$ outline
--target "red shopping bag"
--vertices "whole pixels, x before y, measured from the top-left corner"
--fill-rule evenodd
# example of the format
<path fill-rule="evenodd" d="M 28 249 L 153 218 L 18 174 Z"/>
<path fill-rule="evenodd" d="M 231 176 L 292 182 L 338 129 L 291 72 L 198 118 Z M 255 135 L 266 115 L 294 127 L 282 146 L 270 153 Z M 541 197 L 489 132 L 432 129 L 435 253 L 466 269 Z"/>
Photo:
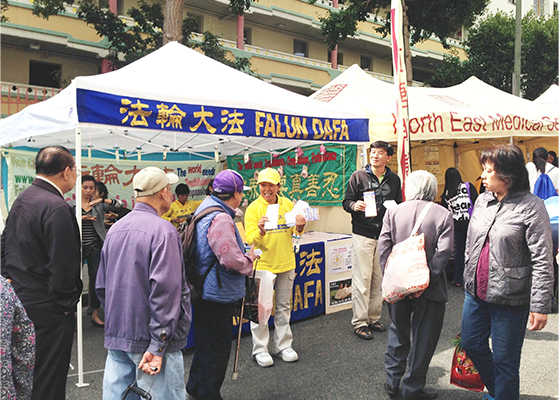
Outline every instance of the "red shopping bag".
<path fill-rule="evenodd" d="M 450 383 L 464 389 L 480 392 L 484 390 L 484 383 L 483 383 L 479 373 L 471 359 L 467 356 L 464 350 L 461 346 L 460 335 L 457 335 L 457 340 L 453 341 L 456 346 L 454 351 L 452 363 Z"/>

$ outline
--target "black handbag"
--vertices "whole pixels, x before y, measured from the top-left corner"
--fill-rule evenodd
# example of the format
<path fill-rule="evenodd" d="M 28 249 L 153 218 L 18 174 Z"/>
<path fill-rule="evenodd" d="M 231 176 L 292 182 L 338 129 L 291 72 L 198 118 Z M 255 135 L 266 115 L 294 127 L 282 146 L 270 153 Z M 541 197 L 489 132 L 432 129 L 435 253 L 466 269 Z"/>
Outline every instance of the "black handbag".
<path fill-rule="evenodd" d="M 259 287 L 257 281 L 255 277 L 256 268 L 253 268 L 253 276 L 246 276 L 246 292 L 244 304 L 244 309 L 243 316 L 252 322 L 259 323 L 258 312 L 258 297 Z"/>

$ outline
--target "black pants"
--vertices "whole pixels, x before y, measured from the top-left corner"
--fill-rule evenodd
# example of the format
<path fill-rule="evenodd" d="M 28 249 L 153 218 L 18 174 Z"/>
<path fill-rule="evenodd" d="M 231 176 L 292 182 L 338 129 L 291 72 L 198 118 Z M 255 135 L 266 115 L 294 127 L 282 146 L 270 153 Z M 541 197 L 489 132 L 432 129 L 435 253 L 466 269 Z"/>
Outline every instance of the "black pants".
<path fill-rule="evenodd" d="M 94 246 L 82 247 L 82 257 L 83 261 L 87 260 L 88 268 L 88 272 L 89 282 L 88 286 L 89 302 L 90 307 L 95 310 L 100 308 L 100 302 L 96 294 L 95 287 L 96 279 L 100 261 L 101 249 L 99 245 L 92 245 Z"/>
<path fill-rule="evenodd" d="M 221 399 L 220 390 L 224 380 L 231 349 L 233 320 L 233 316 L 236 303 L 222 304 L 199 299 L 194 305 L 194 318 L 193 322 L 195 343 L 195 348 L 187 386 L 188 393 L 200 400 Z"/>
<path fill-rule="evenodd" d="M 27 308 L 27 314 L 35 326 L 36 336 L 36 356 L 32 396 L 32 400 L 61 400 L 65 399 L 66 384 L 76 323 L 74 312 L 66 314 L 53 305 L 47 308 Z"/>

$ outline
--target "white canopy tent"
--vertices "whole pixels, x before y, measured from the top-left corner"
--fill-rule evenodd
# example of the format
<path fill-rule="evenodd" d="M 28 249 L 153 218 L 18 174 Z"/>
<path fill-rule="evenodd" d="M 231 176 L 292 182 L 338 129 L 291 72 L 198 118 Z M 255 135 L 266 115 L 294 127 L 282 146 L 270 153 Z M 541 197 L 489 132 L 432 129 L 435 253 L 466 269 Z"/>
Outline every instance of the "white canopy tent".
<path fill-rule="evenodd" d="M 28 146 L 38 148 L 49 145 L 62 145 L 70 149 L 76 149 L 76 164 L 81 165 L 82 141 L 86 141 L 87 147 L 112 153 L 120 149 L 128 150 L 129 156 L 139 151 L 145 153 L 173 151 L 189 153 L 208 158 L 220 158 L 226 155 L 241 154 L 245 151 L 266 151 L 272 154 L 278 149 L 290 149 L 323 141 L 350 143 L 369 142 L 367 122 L 361 110 L 339 105 L 325 104 L 272 85 L 226 66 L 178 43 L 172 42 L 147 56 L 121 69 L 102 75 L 75 78 L 69 86 L 51 99 L 28 107 L 16 114 L 0 121 L 0 146 Z M 78 386 L 83 386 L 83 364 L 81 307 L 78 307 Z M 81 226 L 81 185 L 75 187 L 77 221 Z"/>
<path fill-rule="evenodd" d="M 534 100 L 534 103 L 541 105 L 558 109 L 560 97 L 560 89 L 557 84 L 553 84 L 540 96 Z"/>
<path fill-rule="evenodd" d="M 456 139 L 479 139 L 484 138 L 558 136 L 559 109 L 539 104 L 511 95 L 484 83 L 475 77 L 471 77 L 461 84 L 446 88 L 408 87 L 408 100 L 411 140 Z M 332 104 L 349 105 L 364 110 L 370 120 L 369 131 L 371 140 L 396 141 L 395 118 L 395 103 L 389 100 L 395 98 L 394 85 L 374 78 L 366 73 L 357 65 L 354 65 L 310 97 Z"/>
<path fill-rule="evenodd" d="M 49 100 L 29 106 L 20 112 L 0 121 L 1 136 L 0 145 L 25 144 L 35 147 L 58 144 L 74 148 L 75 128 L 80 127 L 83 138 L 97 149 L 112 149 L 116 146 L 132 153 L 141 145 L 143 152 L 181 151 L 194 153 L 213 152 L 218 144 L 223 154 L 240 154 L 248 147 L 259 151 L 300 146 L 311 140 L 329 140 L 351 142 L 367 141 L 366 122 L 361 111 L 347 106 L 324 104 L 275 86 L 224 65 L 178 43 L 172 42 L 143 58 L 121 69 L 105 74 L 75 78 L 68 87 Z M 333 131 L 332 120 L 345 120 L 351 133 L 349 138 L 317 135 L 315 131 L 325 130 L 325 118 Z M 318 119 L 321 123 L 312 124 L 312 119 Z"/>

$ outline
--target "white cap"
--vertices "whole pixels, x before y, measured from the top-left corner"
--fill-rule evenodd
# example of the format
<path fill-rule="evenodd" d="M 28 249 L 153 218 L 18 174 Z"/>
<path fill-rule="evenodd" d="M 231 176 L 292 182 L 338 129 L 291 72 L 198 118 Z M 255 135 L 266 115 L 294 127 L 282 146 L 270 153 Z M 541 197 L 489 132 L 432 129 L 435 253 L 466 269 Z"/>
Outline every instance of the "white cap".
<path fill-rule="evenodd" d="M 146 167 L 133 176 L 133 188 L 135 192 L 135 196 L 138 197 L 151 196 L 167 186 L 169 184 L 173 184 L 177 183 L 179 179 L 177 175 L 173 173 L 166 173 L 162 170 L 156 167 Z"/>

